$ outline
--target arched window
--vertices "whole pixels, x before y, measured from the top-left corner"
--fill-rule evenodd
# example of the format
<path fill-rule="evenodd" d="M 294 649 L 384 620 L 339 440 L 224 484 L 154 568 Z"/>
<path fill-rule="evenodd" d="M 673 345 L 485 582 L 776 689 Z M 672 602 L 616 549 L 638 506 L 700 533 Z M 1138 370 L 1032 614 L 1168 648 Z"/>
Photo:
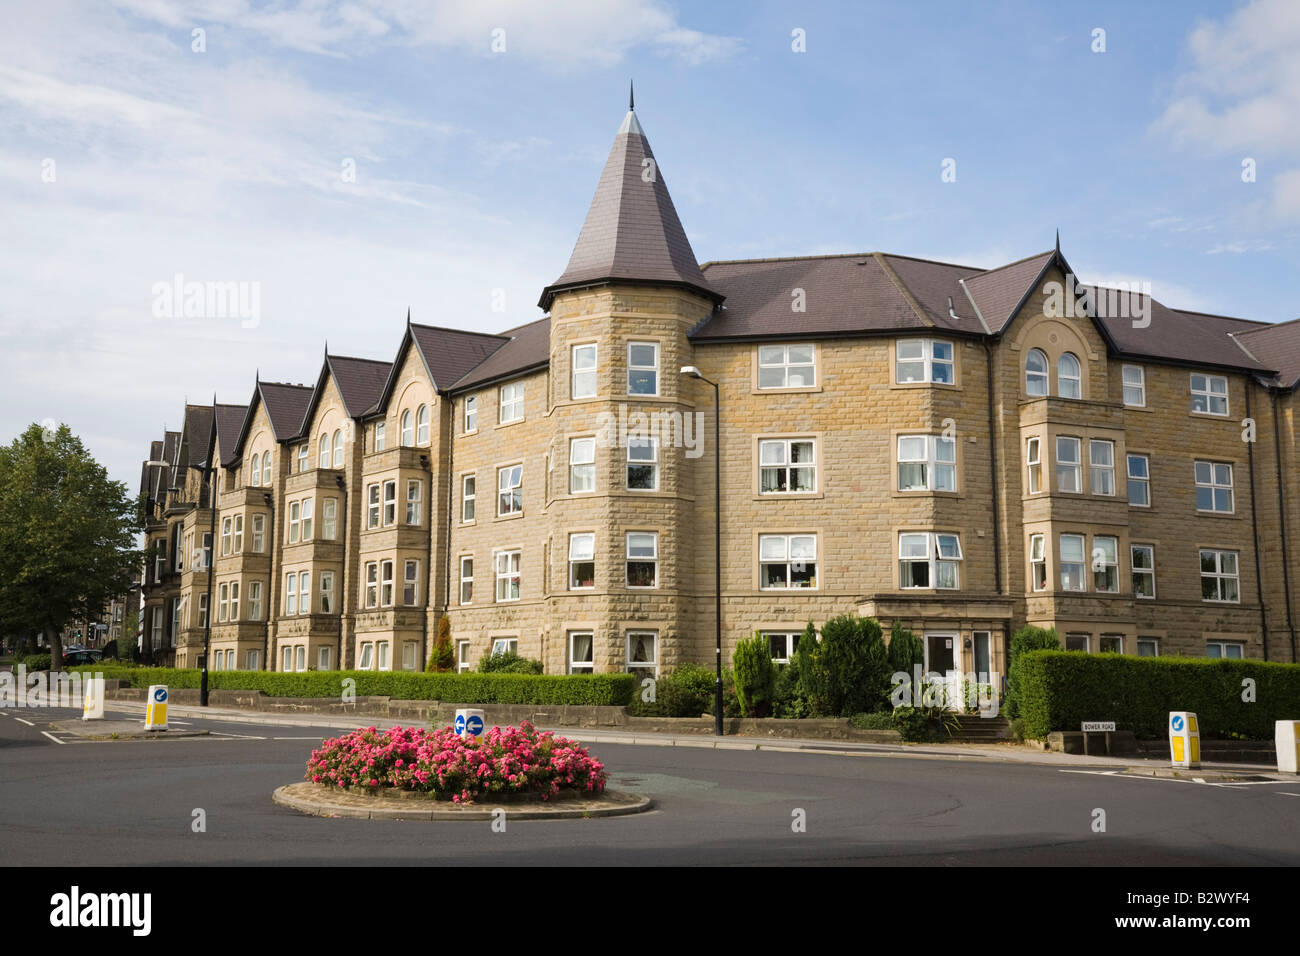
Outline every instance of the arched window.
<path fill-rule="evenodd" d="M 400 444 L 405 447 L 413 444 L 412 416 L 409 409 L 402 412 L 400 419 Z"/>
<path fill-rule="evenodd" d="M 333 434 L 333 467 L 338 469 L 343 467 L 343 450 L 341 430 L 336 429 Z"/>
<path fill-rule="evenodd" d="M 1072 353 L 1066 352 L 1061 355 L 1058 361 L 1058 395 L 1063 398 L 1082 399 L 1080 362 Z"/>
<path fill-rule="evenodd" d="M 331 451 L 330 438 L 328 433 L 324 433 L 320 436 L 319 445 L 319 460 L 318 467 L 322 469 L 330 468 L 331 464 Z"/>
<path fill-rule="evenodd" d="M 250 471 L 250 483 L 252 487 L 260 487 L 261 483 L 261 478 L 260 455 L 254 454 L 251 459 L 249 467 Z"/>
<path fill-rule="evenodd" d="M 269 487 L 271 484 L 271 458 L 268 450 L 263 453 L 262 458 L 262 485 Z"/>
<path fill-rule="evenodd" d="M 1027 395 L 1034 397 L 1047 396 L 1049 392 L 1048 375 L 1048 362 L 1045 354 L 1040 350 L 1035 348 L 1028 352 L 1025 363 L 1025 385 Z"/>
<path fill-rule="evenodd" d="M 417 435 L 416 444 L 423 446 L 429 444 L 429 410 L 428 406 L 422 405 L 418 407 L 417 416 Z"/>

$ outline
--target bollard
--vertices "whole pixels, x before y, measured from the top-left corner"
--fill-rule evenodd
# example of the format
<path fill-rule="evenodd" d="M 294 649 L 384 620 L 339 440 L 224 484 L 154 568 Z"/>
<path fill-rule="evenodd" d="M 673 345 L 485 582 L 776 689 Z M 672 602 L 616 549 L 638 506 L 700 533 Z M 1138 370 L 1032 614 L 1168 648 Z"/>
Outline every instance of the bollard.
<path fill-rule="evenodd" d="M 1293 774 L 1300 772 L 1300 727 L 1300 721 L 1292 720 L 1276 720 L 1275 725 L 1275 744 L 1277 759 L 1278 771 Z"/>
<path fill-rule="evenodd" d="M 83 720 L 104 719 L 104 705 L 105 685 L 104 678 L 89 677 L 85 681 L 85 690 L 83 712 Z"/>
<path fill-rule="evenodd" d="M 466 740 L 472 739 L 475 743 L 480 740 L 484 730 L 484 711 L 477 709 L 463 709 L 457 709 L 455 716 L 454 729 L 456 734 Z"/>
<path fill-rule="evenodd" d="M 1174 768 L 1192 769 L 1200 766 L 1200 757 L 1199 734 L 1196 714 L 1189 712 L 1171 712 L 1169 727 L 1172 761 Z"/>
<path fill-rule="evenodd" d="M 167 710 L 168 690 L 165 685 L 152 685 L 148 691 L 145 720 L 145 731 L 167 731 Z"/>

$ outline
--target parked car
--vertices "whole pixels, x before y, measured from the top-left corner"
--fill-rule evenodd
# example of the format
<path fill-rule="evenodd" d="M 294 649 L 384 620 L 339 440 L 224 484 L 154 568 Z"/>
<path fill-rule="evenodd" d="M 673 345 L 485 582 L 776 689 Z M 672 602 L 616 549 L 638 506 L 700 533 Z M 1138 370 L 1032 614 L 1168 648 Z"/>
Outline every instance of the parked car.
<path fill-rule="evenodd" d="M 101 652 L 97 650 L 87 649 L 83 648 L 65 653 L 64 658 L 64 666 L 69 667 L 81 665 L 98 663 L 101 658 Z"/>

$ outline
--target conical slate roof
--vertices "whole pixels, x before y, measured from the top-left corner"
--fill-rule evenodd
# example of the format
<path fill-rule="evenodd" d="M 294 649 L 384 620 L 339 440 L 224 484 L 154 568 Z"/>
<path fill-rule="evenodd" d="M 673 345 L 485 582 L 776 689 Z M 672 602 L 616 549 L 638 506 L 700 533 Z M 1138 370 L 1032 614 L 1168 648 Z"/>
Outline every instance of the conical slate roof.
<path fill-rule="evenodd" d="M 723 298 L 705 279 L 685 234 L 652 151 L 634 112 L 630 108 L 618 131 L 573 253 L 563 274 L 543 291 L 539 306 L 548 311 L 557 291 L 607 282 L 637 282 L 686 286 L 718 302 Z"/>

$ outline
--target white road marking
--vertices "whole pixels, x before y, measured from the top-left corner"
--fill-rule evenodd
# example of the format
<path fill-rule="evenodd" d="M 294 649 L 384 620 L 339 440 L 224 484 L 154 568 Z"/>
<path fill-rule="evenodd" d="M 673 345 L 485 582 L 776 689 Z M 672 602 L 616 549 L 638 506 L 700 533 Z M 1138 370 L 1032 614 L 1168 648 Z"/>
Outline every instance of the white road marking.
<path fill-rule="evenodd" d="M 1277 792 L 1281 795 L 1287 795 L 1296 797 L 1300 797 L 1300 793 L 1282 792 Z"/>
<path fill-rule="evenodd" d="M 45 731 L 40 732 L 48 738 L 57 744 L 62 745 L 67 742 L 60 739 L 49 732 Z"/>
<path fill-rule="evenodd" d="M 260 736 L 231 734 L 216 732 L 209 732 L 209 736 L 237 739 L 265 740 L 267 738 Z"/>
<path fill-rule="evenodd" d="M 272 740 L 279 741 L 319 740 L 323 739 L 318 734 L 313 736 L 299 737 L 273 737 Z M 256 738 L 260 740 L 265 738 Z"/>
<path fill-rule="evenodd" d="M 22 718 L 15 717 L 14 719 L 18 720 L 21 723 L 25 725 L 30 727 L 35 726 L 33 722 L 26 720 Z"/>

